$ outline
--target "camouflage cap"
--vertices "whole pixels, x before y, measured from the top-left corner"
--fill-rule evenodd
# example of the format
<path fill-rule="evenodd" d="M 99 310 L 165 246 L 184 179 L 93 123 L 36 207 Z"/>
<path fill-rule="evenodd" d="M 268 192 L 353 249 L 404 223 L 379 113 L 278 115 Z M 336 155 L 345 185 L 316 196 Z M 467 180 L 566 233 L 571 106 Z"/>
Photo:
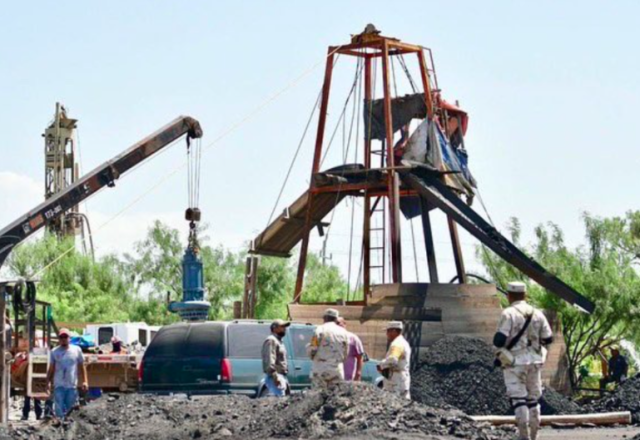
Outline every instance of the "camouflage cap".
<path fill-rule="evenodd" d="M 272 330 L 277 327 L 289 327 L 291 324 L 291 322 L 285 321 L 280 319 L 277 319 L 273 320 L 270 327 Z"/>
<path fill-rule="evenodd" d="M 339 311 L 335 309 L 329 308 L 330 309 L 326 309 L 323 315 L 325 317 L 329 317 L 336 318 L 336 319 L 340 317 Z"/>

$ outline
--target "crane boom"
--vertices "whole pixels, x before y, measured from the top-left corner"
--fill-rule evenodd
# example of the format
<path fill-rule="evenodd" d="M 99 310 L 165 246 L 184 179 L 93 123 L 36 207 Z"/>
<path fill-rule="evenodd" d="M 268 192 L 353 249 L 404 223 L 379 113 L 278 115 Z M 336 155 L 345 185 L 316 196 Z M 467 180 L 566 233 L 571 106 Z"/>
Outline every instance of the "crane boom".
<path fill-rule="evenodd" d="M 202 137 L 202 130 L 199 123 L 196 119 L 186 116 L 180 116 L 155 132 L 143 139 L 112 159 L 102 164 L 56 195 L 48 199 L 14 221 L 0 231 L 0 268 L 14 247 L 27 238 L 74 206 L 87 199 L 105 187 L 114 187 L 117 179 L 127 172 L 182 136 L 187 134 L 187 143 L 191 139 Z"/>

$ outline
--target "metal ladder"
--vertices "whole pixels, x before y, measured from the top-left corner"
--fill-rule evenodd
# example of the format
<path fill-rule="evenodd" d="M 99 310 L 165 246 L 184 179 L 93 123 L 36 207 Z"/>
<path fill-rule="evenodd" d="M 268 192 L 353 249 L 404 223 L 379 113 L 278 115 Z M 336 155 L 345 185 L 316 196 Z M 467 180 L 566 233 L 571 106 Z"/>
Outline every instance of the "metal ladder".
<path fill-rule="evenodd" d="M 385 280 L 385 267 L 386 245 L 386 204 L 381 195 L 374 203 L 371 213 L 371 222 L 374 226 L 370 228 L 370 235 L 371 245 L 369 249 L 370 255 L 370 272 L 372 275 L 374 270 L 378 271 L 378 279 L 371 277 L 371 284 L 384 284 Z"/>

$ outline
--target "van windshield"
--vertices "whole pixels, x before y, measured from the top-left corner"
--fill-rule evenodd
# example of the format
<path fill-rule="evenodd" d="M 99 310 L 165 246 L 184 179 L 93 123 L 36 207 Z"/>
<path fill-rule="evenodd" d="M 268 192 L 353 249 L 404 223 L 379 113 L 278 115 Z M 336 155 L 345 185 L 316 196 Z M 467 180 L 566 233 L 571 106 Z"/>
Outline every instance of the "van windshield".
<path fill-rule="evenodd" d="M 145 356 L 182 357 L 187 356 L 192 357 L 207 356 L 222 357 L 223 337 L 223 325 L 219 323 L 201 323 L 196 324 L 180 324 L 163 327 L 154 338 L 146 352 Z"/>
<path fill-rule="evenodd" d="M 265 340 L 270 334 L 270 328 L 268 324 L 233 324 L 228 326 L 229 357 L 234 358 L 242 358 L 261 359 L 261 354 L 262 346 Z"/>

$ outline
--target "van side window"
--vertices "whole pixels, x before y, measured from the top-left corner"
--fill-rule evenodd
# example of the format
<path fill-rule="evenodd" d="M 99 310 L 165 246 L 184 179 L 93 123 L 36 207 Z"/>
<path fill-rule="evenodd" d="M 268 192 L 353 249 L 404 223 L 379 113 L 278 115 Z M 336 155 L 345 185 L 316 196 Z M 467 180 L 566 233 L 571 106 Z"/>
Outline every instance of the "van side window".
<path fill-rule="evenodd" d="M 298 327 L 289 329 L 290 333 L 293 347 L 293 359 L 309 359 L 306 350 L 306 346 L 310 341 L 315 329 L 316 328 L 310 326 L 301 328 Z"/>
<path fill-rule="evenodd" d="M 109 327 L 100 327 L 98 330 L 98 345 L 102 345 L 105 344 L 110 343 L 111 339 L 114 335 L 114 331 L 113 328 Z"/>
<path fill-rule="evenodd" d="M 262 347 L 263 343 L 270 333 L 269 325 L 255 324 L 250 324 L 246 325 L 240 324 L 230 324 L 228 328 L 229 357 L 234 358 L 241 358 L 260 359 Z"/>

